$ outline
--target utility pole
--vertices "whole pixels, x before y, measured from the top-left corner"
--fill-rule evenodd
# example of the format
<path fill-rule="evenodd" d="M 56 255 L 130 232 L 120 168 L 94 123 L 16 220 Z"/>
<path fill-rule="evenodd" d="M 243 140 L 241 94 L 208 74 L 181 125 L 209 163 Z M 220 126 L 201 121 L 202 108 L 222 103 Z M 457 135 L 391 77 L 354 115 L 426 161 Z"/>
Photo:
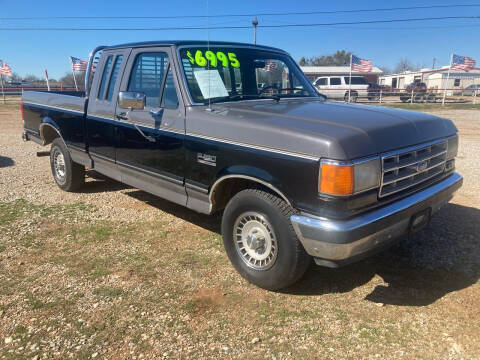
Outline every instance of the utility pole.
<path fill-rule="evenodd" d="M 254 27 L 254 44 L 256 44 L 257 32 L 257 28 L 258 22 L 257 17 L 254 17 L 253 21 L 252 19 L 252 24 Z"/>
<path fill-rule="evenodd" d="M 433 69 L 435 69 L 436 58 L 433 58 L 432 70 Z"/>

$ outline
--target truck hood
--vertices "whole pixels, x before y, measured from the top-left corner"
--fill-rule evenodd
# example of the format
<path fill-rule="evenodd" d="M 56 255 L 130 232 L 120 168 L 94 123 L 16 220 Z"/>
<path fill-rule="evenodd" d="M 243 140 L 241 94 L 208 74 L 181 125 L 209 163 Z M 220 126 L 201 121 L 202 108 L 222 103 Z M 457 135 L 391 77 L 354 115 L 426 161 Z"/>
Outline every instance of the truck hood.
<path fill-rule="evenodd" d="M 457 130 L 452 121 L 424 113 L 370 106 L 336 103 L 313 99 L 283 99 L 279 102 L 265 100 L 218 104 L 212 105 L 212 111 L 197 109 L 210 119 L 200 116 L 207 122 L 199 121 L 195 125 L 193 120 L 187 122 L 187 131 L 193 127 L 193 131 L 198 133 L 260 146 L 298 153 L 341 160 L 350 160 L 361 157 L 379 154 L 456 134 Z"/>

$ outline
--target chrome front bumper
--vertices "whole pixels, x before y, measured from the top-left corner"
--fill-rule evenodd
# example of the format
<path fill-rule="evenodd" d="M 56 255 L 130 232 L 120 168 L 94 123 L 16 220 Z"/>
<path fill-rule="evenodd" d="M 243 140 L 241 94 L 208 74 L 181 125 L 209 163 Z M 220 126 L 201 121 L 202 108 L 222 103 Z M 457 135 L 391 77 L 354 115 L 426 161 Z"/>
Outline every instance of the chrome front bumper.
<path fill-rule="evenodd" d="M 412 217 L 430 208 L 432 214 L 451 199 L 454 192 L 460 188 L 464 180 L 458 173 L 454 173 L 438 183 L 407 197 L 380 208 L 347 220 L 335 220 L 317 217 L 305 214 L 291 216 L 291 220 L 296 233 L 308 254 L 313 256 L 317 264 L 332 267 L 337 267 L 361 259 L 369 254 L 387 247 L 402 236 L 410 231 Z"/>

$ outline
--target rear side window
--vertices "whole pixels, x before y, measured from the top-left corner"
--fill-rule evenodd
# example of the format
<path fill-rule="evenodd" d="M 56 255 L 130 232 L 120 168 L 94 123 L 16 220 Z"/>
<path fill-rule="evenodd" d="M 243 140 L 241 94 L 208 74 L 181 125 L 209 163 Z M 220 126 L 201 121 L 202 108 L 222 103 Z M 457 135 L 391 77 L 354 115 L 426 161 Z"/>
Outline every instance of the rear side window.
<path fill-rule="evenodd" d="M 330 85 L 341 85 L 341 78 L 330 78 Z"/>
<path fill-rule="evenodd" d="M 137 55 L 131 73 L 128 86 L 128 91 L 141 92 L 145 93 L 146 97 L 146 106 L 153 107 L 160 107 L 160 94 L 162 83 L 168 63 L 168 55 L 162 51 L 157 53 L 144 53 Z"/>
<path fill-rule="evenodd" d="M 107 60 L 104 67 L 100 84 L 99 89 L 97 96 L 98 99 L 103 99 L 104 97 L 104 92 L 107 79 L 110 69 L 113 57 L 114 56 L 109 56 L 107 59 Z"/>
<path fill-rule="evenodd" d="M 116 57 L 115 62 L 113 66 L 112 73 L 110 77 L 109 85 L 108 86 L 106 99 L 107 101 L 111 101 L 113 96 L 113 92 L 115 87 L 116 80 L 118 76 L 119 69 L 124 55 L 120 55 Z"/>

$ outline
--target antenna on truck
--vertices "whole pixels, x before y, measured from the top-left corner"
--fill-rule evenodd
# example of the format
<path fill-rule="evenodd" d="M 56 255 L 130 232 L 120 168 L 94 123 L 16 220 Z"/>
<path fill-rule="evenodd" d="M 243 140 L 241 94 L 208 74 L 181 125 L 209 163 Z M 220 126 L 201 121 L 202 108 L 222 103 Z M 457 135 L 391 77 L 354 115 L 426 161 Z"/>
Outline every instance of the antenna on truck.
<path fill-rule="evenodd" d="M 207 44 L 207 51 L 210 51 L 210 45 L 209 24 L 209 4 L 208 0 L 206 0 L 206 16 Z M 210 67 L 210 63 L 207 59 L 208 82 L 208 97 L 209 95 L 208 102 L 208 111 L 212 111 L 211 108 L 211 95 L 210 97 L 211 91 L 210 86 L 211 80 Z"/>

